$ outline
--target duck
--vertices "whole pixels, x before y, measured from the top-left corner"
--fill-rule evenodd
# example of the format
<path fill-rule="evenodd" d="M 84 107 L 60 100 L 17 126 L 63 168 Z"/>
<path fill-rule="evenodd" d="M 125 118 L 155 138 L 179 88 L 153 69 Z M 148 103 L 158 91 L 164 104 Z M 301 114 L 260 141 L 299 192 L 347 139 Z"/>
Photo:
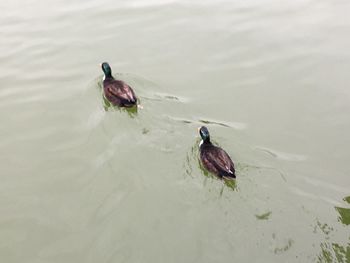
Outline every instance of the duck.
<path fill-rule="evenodd" d="M 123 81 L 114 79 L 110 65 L 106 61 L 100 64 L 104 73 L 103 82 L 103 88 L 104 94 L 107 100 L 115 106 L 124 107 L 128 108 L 133 107 L 137 104 L 137 98 L 132 88 L 127 84 Z"/>
<path fill-rule="evenodd" d="M 221 179 L 232 180 L 236 178 L 234 164 L 232 160 L 225 150 L 219 147 L 212 144 L 210 140 L 210 135 L 207 127 L 203 126 L 198 129 L 202 140 L 199 145 L 199 154 L 200 160 L 205 169 L 212 173 Z"/>

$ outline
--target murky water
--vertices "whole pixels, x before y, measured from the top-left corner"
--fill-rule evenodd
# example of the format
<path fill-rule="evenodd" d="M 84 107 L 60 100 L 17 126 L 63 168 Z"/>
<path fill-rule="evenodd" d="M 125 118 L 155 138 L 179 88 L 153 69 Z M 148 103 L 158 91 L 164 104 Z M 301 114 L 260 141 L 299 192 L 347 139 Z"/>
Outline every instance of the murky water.
<path fill-rule="evenodd" d="M 350 170 L 349 166 L 350 102 L 350 4 L 349 0 L 245 1 L 100 1 L 54 0 L 4 1 L 0 2 L 0 99 L 1 136 L 0 149 L 0 262 L 248 262 L 350 262 Z M 237 183 L 234 191 L 220 181 L 204 174 L 198 163 L 198 126 L 207 125 L 214 141 L 222 146 L 235 160 L 237 168 Z M 138 94 L 143 108 L 134 113 L 105 107 L 101 93 L 102 72 L 98 64 L 103 61 L 110 62 L 115 76 L 128 82 Z"/>

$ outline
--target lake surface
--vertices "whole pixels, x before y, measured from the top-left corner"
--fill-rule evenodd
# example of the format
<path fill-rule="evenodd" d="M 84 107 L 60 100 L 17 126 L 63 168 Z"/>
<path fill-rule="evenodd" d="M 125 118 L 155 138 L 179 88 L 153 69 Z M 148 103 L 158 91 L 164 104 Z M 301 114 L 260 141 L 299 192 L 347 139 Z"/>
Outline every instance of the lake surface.
<path fill-rule="evenodd" d="M 184 1 L 136 0 L 129 1 L 3 0 L 0 4 L 1 11 L 0 22 L 0 114 L 1 122 L 0 161 L 0 262 L 46 263 L 51 262 L 268 262 L 350 262 L 350 87 L 350 2 L 346 0 L 327 1 L 323 0 Z M 215 143 L 223 147 L 234 159 L 237 169 L 236 187 L 232 189 L 202 171 L 198 162 L 198 128 L 201 124 L 207 126 Z M 104 61 L 110 62 L 115 77 L 127 81 L 135 90 L 143 108 L 134 113 L 106 107 L 101 92 L 102 71 L 98 64 Z"/>

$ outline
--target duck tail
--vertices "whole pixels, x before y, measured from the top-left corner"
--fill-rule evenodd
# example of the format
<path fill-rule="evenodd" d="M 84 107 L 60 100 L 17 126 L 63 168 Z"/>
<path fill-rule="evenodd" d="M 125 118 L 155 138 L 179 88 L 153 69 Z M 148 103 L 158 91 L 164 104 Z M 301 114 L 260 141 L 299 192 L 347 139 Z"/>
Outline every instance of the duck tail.
<path fill-rule="evenodd" d="M 236 178 L 235 171 L 231 172 L 231 171 L 229 172 L 225 172 L 221 174 L 221 176 L 223 179 L 230 180 L 234 180 Z"/>

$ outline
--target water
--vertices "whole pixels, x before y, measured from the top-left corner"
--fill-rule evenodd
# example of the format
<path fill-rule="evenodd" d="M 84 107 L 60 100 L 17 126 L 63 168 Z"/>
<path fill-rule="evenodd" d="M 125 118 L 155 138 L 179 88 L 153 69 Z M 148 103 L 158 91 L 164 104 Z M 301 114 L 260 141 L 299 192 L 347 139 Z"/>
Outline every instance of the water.
<path fill-rule="evenodd" d="M 1 1 L 0 82 L 1 153 L 0 196 L 0 257 L 2 262 L 318 262 L 350 262 L 349 196 L 350 96 L 348 71 L 350 64 L 350 4 L 347 0 L 327 1 L 191 1 L 71 1 Z M 198 127 L 204 124 L 208 127 L 214 140 L 230 153 L 237 165 L 237 183 L 234 191 L 220 181 L 204 174 L 198 163 Z M 134 87 L 143 107 L 135 114 L 116 109 L 105 109 L 101 93 L 102 72 L 98 64 L 103 61 L 110 62 L 115 76 L 126 81 Z"/>

